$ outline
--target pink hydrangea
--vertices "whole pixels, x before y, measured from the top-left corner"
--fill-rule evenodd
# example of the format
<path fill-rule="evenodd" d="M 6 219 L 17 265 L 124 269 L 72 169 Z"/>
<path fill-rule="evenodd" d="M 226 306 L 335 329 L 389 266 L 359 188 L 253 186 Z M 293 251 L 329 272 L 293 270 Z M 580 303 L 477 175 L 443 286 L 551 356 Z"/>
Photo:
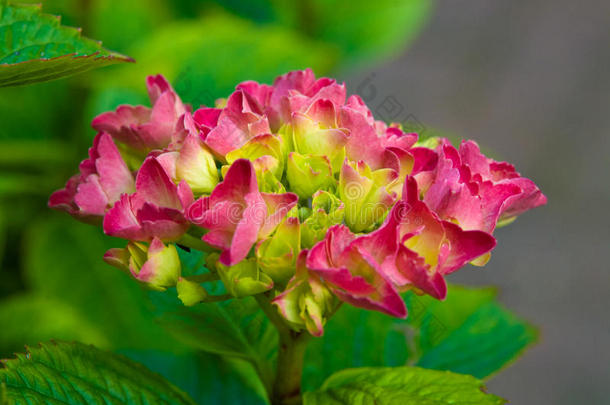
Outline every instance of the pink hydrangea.
<path fill-rule="evenodd" d="M 61 209 L 82 220 L 98 221 L 102 218 L 105 233 L 130 240 L 127 249 L 110 250 L 105 259 L 153 287 L 162 290 L 181 282 L 189 288 L 188 306 L 209 295 L 201 285 L 181 277 L 173 244 L 210 251 L 207 267 L 218 273 L 228 292 L 237 297 L 266 294 L 290 328 L 318 336 L 340 301 L 403 318 L 408 312 L 400 294 L 411 289 L 443 300 L 447 293 L 445 276 L 472 262 L 483 264 L 496 244 L 493 231 L 528 210 L 544 204 L 547 200 L 535 183 L 519 174 L 512 165 L 485 157 L 474 141 L 463 141 L 457 149 L 444 139 L 419 142 L 417 134 L 403 131 L 400 124 L 377 121 L 359 95 L 346 96 L 346 86 L 328 78 L 316 78 L 310 69 L 283 74 L 270 85 L 249 81 L 238 84 L 233 92 L 214 107 L 204 106 L 191 113 L 166 80 L 160 75 L 148 77 L 147 86 L 153 108 L 123 106 L 94 118 L 93 127 L 100 131 L 79 173 L 49 199 L 50 207 Z M 128 155 L 133 174 L 120 154 Z"/>

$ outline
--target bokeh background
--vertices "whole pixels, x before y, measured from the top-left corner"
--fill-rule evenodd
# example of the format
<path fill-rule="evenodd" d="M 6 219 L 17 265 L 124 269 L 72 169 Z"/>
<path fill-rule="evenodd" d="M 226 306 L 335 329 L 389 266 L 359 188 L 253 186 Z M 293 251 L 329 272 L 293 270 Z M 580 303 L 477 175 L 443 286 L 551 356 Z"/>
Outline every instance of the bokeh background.
<path fill-rule="evenodd" d="M 477 140 L 490 155 L 513 162 L 522 173 L 536 181 L 549 198 L 549 205 L 524 215 L 511 226 L 496 231 L 499 245 L 485 269 L 464 269 L 451 278 L 456 283 L 499 286 L 502 303 L 541 328 L 540 342 L 513 365 L 488 381 L 489 391 L 510 399 L 514 404 L 608 404 L 610 376 L 610 269 L 608 262 L 610 223 L 606 214 L 610 201 L 610 3 L 603 1 L 512 1 L 458 0 L 431 2 L 427 0 L 327 1 L 284 2 L 277 0 L 237 1 L 43 0 L 44 10 L 62 15 L 65 24 L 82 27 L 86 35 L 104 41 L 105 46 L 136 58 L 137 64 L 111 67 L 57 82 L 0 90 L 0 355 L 5 356 L 25 345 L 52 338 L 78 339 L 109 348 L 153 347 L 153 340 L 163 340 L 163 332 L 153 327 L 139 288 L 100 262 L 105 248 L 118 245 L 95 229 L 46 209 L 46 197 L 63 183 L 84 156 L 94 134 L 88 123 L 96 114 L 122 103 L 147 103 L 144 82 L 146 74 L 164 73 L 184 99 L 196 106 L 226 95 L 239 80 L 254 79 L 270 82 L 273 77 L 290 69 L 312 66 L 318 75 L 332 75 L 346 82 L 349 93 L 359 92 L 380 119 L 400 121 L 428 136 L 437 133 Z"/>

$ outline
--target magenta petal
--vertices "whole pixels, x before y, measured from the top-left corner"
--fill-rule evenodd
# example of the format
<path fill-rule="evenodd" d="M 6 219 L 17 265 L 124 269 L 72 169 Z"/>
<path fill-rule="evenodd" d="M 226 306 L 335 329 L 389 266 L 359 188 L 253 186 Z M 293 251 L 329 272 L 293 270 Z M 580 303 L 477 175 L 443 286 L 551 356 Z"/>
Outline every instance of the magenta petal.
<path fill-rule="evenodd" d="M 110 135 L 104 133 L 100 133 L 94 138 L 93 145 L 89 150 L 89 157 L 80 163 L 79 168 L 81 173 L 71 178 L 64 189 L 53 193 L 49 200 L 49 207 L 66 211 L 77 218 L 86 222 L 99 222 L 104 214 L 120 197 L 124 193 L 130 193 L 134 191 L 134 179 L 122 158 Z"/>
<path fill-rule="evenodd" d="M 242 90 L 255 100 L 256 100 L 259 105 L 264 106 L 268 105 L 272 93 L 274 89 L 273 87 L 265 84 L 260 84 L 254 81 L 245 81 L 237 85 L 236 88 L 238 90 Z"/>
<path fill-rule="evenodd" d="M 194 112 L 193 117 L 196 124 L 200 127 L 209 129 L 204 133 L 208 134 L 209 130 L 217 125 L 222 109 L 216 108 L 202 107 Z"/>
<path fill-rule="evenodd" d="M 105 192 L 110 202 L 116 202 L 122 193 L 131 192 L 135 191 L 135 184 L 133 176 L 121 156 L 110 135 L 103 133 L 97 136 L 94 140 L 95 155 L 90 157 L 95 157 L 95 167 L 98 174 L 101 186 Z"/>
<path fill-rule="evenodd" d="M 506 200 L 502 208 L 500 216 L 502 218 L 510 218 L 515 217 L 529 210 L 547 204 L 547 197 L 545 196 L 534 182 L 526 178 L 518 178 L 510 181 L 510 183 L 521 188 L 521 192 L 510 196 Z"/>
<path fill-rule="evenodd" d="M 421 290 L 435 298 L 441 300 L 446 297 L 447 289 L 446 281 L 441 273 L 437 272 L 431 272 L 418 255 L 408 249 L 401 247 L 397 259 L 397 265 L 405 277 L 410 280 L 411 284 Z"/>
<path fill-rule="evenodd" d="M 148 93 L 152 104 L 155 104 L 160 96 L 164 93 L 169 92 L 173 92 L 172 87 L 163 75 L 158 74 L 153 76 L 152 75 L 147 77 L 146 82 Z"/>
<path fill-rule="evenodd" d="M 72 215 L 76 214 L 78 211 L 78 207 L 74 201 L 74 195 L 76 194 L 78 185 L 82 176 L 78 174 L 71 177 L 67 182 L 64 188 L 53 192 L 49 198 L 48 205 L 51 208 L 65 211 Z"/>
<path fill-rule="evenodd" d="M 496 240 L 491 234 L 480 231 L 464 231 L 459 226 L 447 221 L 443 221 L 443 225 L 450 248 L 450 252 L 443 264 L 442 273 L 448 274 L 456 270 L 476 258 L 491 251 L 496 245 Z"/>
<path fill-rule="evenodd" d="M 111 236 L 121 237 L 127 239 L 141 239 L 139 238 L 134 238 L 140 233 L 140 225 L 132 209 L 130 199 L 128 195 L 124 194 L 106 214 L 103 221 L 103 228 L 105 233 Z"/>
<path fill-rule="evenodd" d="M 266 215 L 263 226 L 260 230 L 259 236 L 262 238 L 268 236 L 281 222 L 286 215 L 298 202 L 298 196 L 293 193 L 276 194 L 266 193 L 261 193 L 262 199 L 264 202 L 266 211 Z"/>
<path fill-rule="evenodd" d="M 136 179 L 136 185 L 138 200 L 153 203 L 160 206 L 182 210 L 182 205 L 178 193 L 177 188 L 159 162 L 153 157 L 149 157 L 144 162 L 138 172 Z"/>
<path fill-rule="evenodd" d="M 98 131 L 108 133 L 116 140 L 138 150 L 143 150 L 147 147 L 145 142 L 138 132 L 138 128 L 150 120 L 152 109 L 142 106 L 134 106 L 122 105 L 117 108 L 115 112 L 106 112 L 96 117 L 92 122 L 92 127 Z"/>
<path fill-rule="evenodd" d="M 369 239 L 365 237 L 356 237 L 343 224 L 329 229 L 327 237 L 312 248 L 307 257 L 307 267 L 324 279 L 339 298 L 355 306 L 380 311 L 393 316 L 406 317 L 406 307 L 400 296 L 383 271 L 383 265 L 377 261 L 386 262 L 378 252 L 370 252 L 366 249 L 379 247 L 379 243 L 389 242 L 387 238 L 396 239 L 391 237 L 389 227 L 384 229 L 381 234 L 376 235 Z M 385 251 L 392 251 L 392 247 L 386 247 Z"/>
<path fill-rule="evenodd" d="M 246 194 L 246 206 L 242 218 L 237 225 L 229 248 L 223 251 L 220 256 L 220 262 L 228 266 L 231 266 L 238 263 L 245 258 L 258 239 L 258 233 L 264 221 L 266 213 L 266 209 L 260 195 L 256 193 Z"/>
<path fill-rule="evenodd" d="M 80 210 L 89 214 L 103 216 L 108 206 L 109 201 L 107 196 L 103 189 L 98 176 L 93 173 L 77 186 L 77 192 L 74 196 L 74 201 Z"/>
<path fill-rule="evenodd" d="M 229 168 L 223 181 L 216 186 L 209 197 L 203 197 L 191 204 L 187 211 L 187 217 L 193 223 L 209 230 L 202 238 L 206 242 L 223 250 L 220 257 L 222 263 L 229 266 L 234 265 L 245 258 L 262 233 L 272 231 L 285 215 L 296 203 L 297 199 L 296 195 L 290 193 L 276 195 L 259 193 L 256 176 L 252 162 L 246 159 L 237 159 Z"/>
<path fill-rule="evenodd" d="M 385 148 L 382 145 L 373 126 L 368 122 L 365 116 L 358 112 L 349 108 L 341 108 L 339 116 L 339 126 L 346 128 L 350 131 L 350 137 L 346 146 L 346 153 L 350 160 L 355 161 L 364 161 L 374 170 L 382 167 Z"/>

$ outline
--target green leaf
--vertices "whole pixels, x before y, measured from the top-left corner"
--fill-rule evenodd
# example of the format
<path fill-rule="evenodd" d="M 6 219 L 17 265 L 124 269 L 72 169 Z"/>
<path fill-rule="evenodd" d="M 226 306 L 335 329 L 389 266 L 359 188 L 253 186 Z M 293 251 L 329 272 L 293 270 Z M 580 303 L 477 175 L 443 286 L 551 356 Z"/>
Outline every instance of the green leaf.
<path fill-rule="evenodd" d="M 436 345 L 428 348 L 417 361 L 417 365 L 424 367 L 471 374 L 481 378 L 487 377 L 511 362 L 529 345 L 537 339 L 537 333 L 536 329 L 520 320 L 493 301 L 480 307 L 458 328 L 449 334 Z"/>
<path fill-rule="evenodd" d="M 192 307 L 184 307 L 174 295 L 151 292 L 153 302 L 157 303 L 158 315 L 157 321 L 177 339 L 195 349 L 207 352 L 246 360 L 252 364 L 264 385 L 269 389 L 273 376 L 273 360 L 277 353 L 277 332 L 253 298 L 236 299 L 215 303 L 209 303 L 199 304 Z"/>
<path fill-rule="evenodd" d="M 536 331 L 532 326 L 514 316 L 495 301 L 495 290 L 487 288 L 469 288 L 450 286 L 446 301 L 439 301 L 430 297 L 407 293 L 405 298 L 409 311 L 408 319 L 403 320 L 345 305 L 326 325 L 324 336 L 311 342 L 307 350 L 303 384 L 306 389 L 314 389 L 331 373 L 348 367 L 397 366 L 411 364 L 429 368 L 471 374 L 479 378 L 487 377 L 511 362 L 528 346 L 536 340 Z"/>
<path fill-rule="evenodd" d="M 133 60 L 123 55 L 109 51 L 103 48 L 100 42 L 83 37 L 79 29 L 61 26 L 59 17 L 53 16 L 41 13 L 41 5 L 9 5 L 7 0 L 0 0 L 0 38 L 4 38 L 0 45 L 0 87 L 21 85 L 31 83 L 51 80 L 86 71 L 91 69 L 121 62 L 129 62 Z"/>
<path fill-rule="evenodd" d="M 62 302 L 56 299 L 44 297 L 30 293 L 26 293 L 13 296 L 4 300 L 0 308 L 0 325 L 3 325 L 0 337 L 0 356 L 5 356 L 22 348 L 24 344 L 32 345 L 38 342 L 53 339 L 73 339 L 103 347 L 109 347 L 109 342 L 97 325 L 93 324 L 78 311 Z"/>
<path fill-rule="evenodd" d="M 428 297 L 408 296 L 407 301 L 409 308 L 417 307 L 422 315 L 411 318 L 411 326 L 419 331 L 419 336 L 414 341 L 416 348 L 412 361 L 419 366 L 474 375 L 479 378 L 486 378 L 516 359 L 527 347 L 537 340 L 537 330 L 526 322 L 518 318 L 500 305 L 496 300 L 496 291 L 490 288 L 476 289 L 452 286 L 449 291 L 446 301 L 441 302 Z"/>
<path fill-rule="evenodd" d="M 326 378 L 333 373 L 342 369 L 347 368 L 370 366 L 399 366 L 407 364 L 408 349 L 405 335 L 407 326 L 406 321 L 393 318 L 378 312 L 364 310 L 345 304 L 326 325 L 323 337 L 312 339 L 308 345 L 305 360 L 303 382 L 304 389 L 309 390 L 319 387 Z"/>
<path fill-rule="evenodd" d="M 8 403 L 33 403 L 74 404 L 93 403 L 116 404 L 149 404 L 153 403 L 174 404 L 195 404 L 186 394 L 160 376 L 121 355 L 112 354 L 84 344 L 59 342 L 42 344 L 38 347 L 29 349 L 26 354 L 18 354 L 16 358 L 4 361 L 5 368 L 0 369 L 0 381 L 6 384 L 5 395 Z"/>
<path fill-rule="evenodd" d="M 58 300 L 77 311 L 92 324 L 99 326 L 112 348 L 169 349 L 178 348 L 177 343 L 155 322 L 147 294 L 134 279 L 103 262 L 102 257 L 108 248 L 124 245 L 125 241 L 114 239 L 104 236 L 99 228 L 83 224 L 64 214 L 57 213 L 51 216 L 50 220 L 36 221 L 26 236 L 24 275 L 26 285 L 38 295 Z M 73 330 L 70 339 L 76 339 L 77 331 Z"/>
<path fill-rule="evenodd" d="M 485 393 L 483 385 L 481 381 L 471 376 L 411 367 L 399 367 L 395 368 L 365 368 L 344 370 L 334 374 L 327 380 L 319 391 L 304 393 L 304 405 L 366 405 L 370 404 L 381 405 L 399 404 L 406 405 L 487 405 L 502 404 L 506 401 L 494 395 Z"/>
<path fill-rule="evenodd" d="M 186 277 L 188 276 L 199 275 L 208 271 L 205 265 L 205 260 L 206 254 L 200 251 L 196 250 L 186 250 L 179 246 L 177 249 L 180 258 L 182 269 L 182 276 Z"/>
<path fill-rule="evenodd" d="M 158 352 L 144 351 L 129 351 L 124 353 L 130 358 L 143 364 L 153 371 L 158 372 L 190 395 L 197 403 L 209 405 L 218 405 L 242 403 L 253 405 L 263 405 L 269 403 L 265 390 L 251 364 L 243 360 L 227 358 L 203 352 L 178 355 Z"/>

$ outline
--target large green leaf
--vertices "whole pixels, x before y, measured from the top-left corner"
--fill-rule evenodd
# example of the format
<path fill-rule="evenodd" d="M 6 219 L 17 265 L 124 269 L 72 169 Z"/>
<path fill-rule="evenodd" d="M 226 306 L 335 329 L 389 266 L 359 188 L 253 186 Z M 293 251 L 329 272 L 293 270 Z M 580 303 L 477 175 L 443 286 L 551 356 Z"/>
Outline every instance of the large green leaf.
<path fill-rule="evenodd" d="M 515 359 L 528 346 L 536 341 L 537 337 L 536 329 L 501 306 L 496 300 L 496 291 L 492 289 L 477 289 L 452 286 L 446 301 L 441 302 L 428 297 L 418 297 L 412 294 L 406 299 L 411 308 L 418 308 L 422 316 L 414 316 L 411 321 L 412 327 L 419 331 L 419 336 L 414 341 L 416 348 L 412 361 L 419 366 L 474 375 L 479 378 L 485 378 L 501 369 Z"/>
<path fill-rule="evenodd" d="M 377 312 L 364 310 L 345 304 L 326 325 L 323 337 L 311 339 L 306 352 L 303 380 L 304 389 L 315 389 L 331 374 L 342 369 L 347 368 L 370 366 L 399 366 L 407 364 L 408 349 L 405 335 L 408 326 L 405 321 L 393 318 Z"/>
<path fill-rule="evenodd" d="M 100 42 L 83 37 L 79 29 L 61 26 L 59 17 L 53 16 L 41 13 L 41 5 L 9 5 L 7 0 L 0 0 L 0 68 L 0 87 L 20 85 L 31 83 L 56 79 L 99 67 L 121 62 L 128 62 L 133 60 L 125 56 L 104 49 Z"/>
<path fill-rule="evenodd" d="M 192 348 L 207 352 L 246 360 L 252 364 L 264 385 L 269 389 L 273 376 L 273 360 L 277 352 L 277 332 L 268 319 L 260 309 L 253 298 L 236 299 L 215 303 L 209 303 L 199 304 L 192 307 L 185 307 L 177 300 L 173 294 L 150 292 L 158 309 L 158 322 L 178 339 Z"/>
<path fill-rule="evenodd" d="M 311 342 L 308 348 L 304 373 L 304 386 L 308 389 L 316 388 L 331 373 L 348 367 L 395 366 L 411 364 L 429 368 L 472 374 L 479 378 L 487 377 L 515 359 L 522 351 L 536 339 L 536 330 L 525 322 L 517 318 L 495 301 L 496 292 L 492 289 L 481 289 L 450 286 L 445 302 L 409 293 L 404 296 L 410 313 L 406 320 L 392 318 L 379 313 L 362 310 L 345 305 L 326 325 L 324 336 Z"/>
<path fill-rule="evenodd" d="M 424 367 L 470 374 L 483 378 L 495 373 L 504 366 L 512 361 L 529 345 L 537 339 L 537 331 L 495 303 L 491 302 L 483 305 L 473 312 L 463 324 L 440 341 L 423 352 L 416 365 Z"/>
<path fill-rule="evenodd" d="M 129 351 L 124 353 L 132 359 L 143 364 L 153 371 L 160 373 L 170 381 L 188 393 L 197 403 L 209 405 L 218 405 L 242 403 L 252 405 L 263 405 L 269 403 L 265 390 L 251 364 L 243 360 L 224 357 L 202 352 L 179 355 L 158 352 L 144 351 Z"/>
<path fill-rule="evenodd" d="M 29 349 L 27 354 L 19 354 L 15 359 L 3 361 L 5 368 L 0 370 L 0 380 L 6 388 L 4 394 L 8 404 L 34 403 L 61 404 L 136 404 L 195 404 L 186 394 L 160 376 L 121 355 L 112 354 L 84 344 L 59 342 L 42 344 L 38 347 Z"/>
<path fill-rule="evenodd" d="M 52 219 L 45 221 L 36 221 L 26 237 L 25 264 L 24 275 L 27 286 L 36 294 L 60 301 L 77 311 L 92 324 L 97 325 L 113 348 L 173 348 L 176 344 L 162 328 L 155 324 L 153 314 L 146 293 L 134 279 L 103 262 L 102 258 L 105 251 L 111 247 L 120 246 L 126 242 L 105 237 L 99 228 L 79 223 L 66 214 L 53 214 Z"/>
<path fill-rule="evenodd" d="M 319 391 L 304 393 L 304 405 L 388 405 L 392 404 L 411 405 L 494 405 L 506 403 L 503 399 L 485 392 L 481 381 L 471 376 L 412 367 L 399 367 L 395 368 L 370 368 L 350 369 L 338 372 L 327 379 Z"/>

